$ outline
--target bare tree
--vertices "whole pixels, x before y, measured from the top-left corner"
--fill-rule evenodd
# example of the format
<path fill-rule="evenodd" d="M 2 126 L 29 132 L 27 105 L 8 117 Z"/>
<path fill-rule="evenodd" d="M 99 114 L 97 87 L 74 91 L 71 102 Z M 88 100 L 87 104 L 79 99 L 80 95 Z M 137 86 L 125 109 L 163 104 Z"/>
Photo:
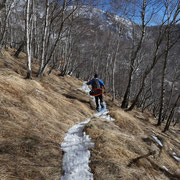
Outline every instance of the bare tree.
<path fill-rule="evenodd" d="M 63 1 L 63 5 L 61 11 L 61 20 L 58 31 L 56 40 L 55 41 L 54 45 L 50 48 L 50 52 L 48 57 L 47 57 L 46 61 L 43 66 L 40 70 L 38 74 L 39 77 L 43 75 L 47 67 L 51 60 L 51 58 L 52 58 L 56 48 L 58 44 L 60 39 L 61 39 L 62 35 L 65 22 L 70 18 L 68 17 L 72 17 L 70 16 L 74 14 L 73 13 L 78 9 L 78 5 L 75 9 L 74 7 L 73 10 L 66 14 L 65 15 L 65 11 L 67 6 L 67 1 L 65 0 Z M 47 44 L 48 46 L 48 43 Z"/>
<path fill-rule="evenodd" d="M 4 43 L 6 33 L 8 24 L 9 17 L 11 13 L 13 7 L 16 0 L 12 0 L 12 1 L 9 2 L 11 3 L 6 3 L 8 2 L 4 1 L 3 4 L 6 8 L 6 12 L 5 16 L 4 25 L 2 31 L 2 33 L 0 41 L 1 45 L 5 44 Z"/>
<path fill-rule="evenodd" d="M 41 55 L 40 64 L 38 76 L 40 76 L 40 73 L 44 65 L 45 61 L 45 54 L 46 46 L 45 48 L 46 44 L 47 38 L 48 25 L 49 11 L 49 0 L 46 0 L 46 7 L 45 20 L 44 29 L 42 41 L 42 51 Z"/>
<path fill-rule="evenodd" d="M 132 77 L 134 69 L 134 63 L 137 57 L 139 51 L 141 50 L 145 35 L 145 31 L 147 23 L 145 22 L 146 10 L 147 5 L 146 4 L 146 0 L 143 0 L 143 2 L 141 14 L 141 23 L 142 21 L 141 30 L 141 36 L 136 48 L 131 51 L 130 60 L 130 67 L 128 82 L 127 86 L 123 99 L 122 103 L 121 108 L 127 108 L 128 106 L 128 104 L 130 92 L 132 81 Z"/>
<path fill-rule="evenodd" d="M 26 79 L 31 79 L 32 77 L 31 61 L 31 54 L 32 46 L 31 48 L 32 38 L 33 23 L 33 19 L 34 18 L 30 19 L 30 11 L 31 1 L 29 0 L 27 0 L 26 3 L 26 37 L 27 53 L 27 74 Z M 33 6 L 34 8 L 34 0 L 32 0 L 32 8 Z M 32 18 L 33 16 L 33 12 L 32 13 Z M 33 7 L 32 9 L 33 11 Z"/>
<path fill-rule="evenodd" d="M 112 89 L 113 97 L 112 101 L 114 102 L 116 98 L 115 83 L 115 72 L 116 68 L 117 54 L 119 49 L 120 43 L 118 38 L 116 47 L 113 58 L 112 59 Z"/>
<path fill-rule="evenodd" d="M 170 8 L 170 2 L 171 1 L 167 0 L 165 1 L 165 5 L 167 13 L 167 27 L 166 44 L 166 49 L 164 57 L 164 62 L 162 68 L 163 66 L 162 70 L 161 87 L 161 92 L 160 101 L 159 108 L 160 106 L 159 113 L 158 121 L 157 125 L 161 125 L 162 119 L 163 121 L 164 108 L 165 104 L 164 104 L 165 99 L 164 95 L 165 97 L 165 85 L 164 87 L 165 81 L 165 76 L 167 67 L 169 51 L 170 41 L 172 39 L 171 35 L 172 37 L 172 26 L 170 25 L 175 24 L 172 22 L 175 21 L 176 21 L 177 17 L 179 13 L 178 10 L 179 12 L 178 7 L 173 18 L 173 21 L 171 21 L 170 23 L 171 14 L 173 13 L 174 7 L 171 11 Z"/>
<path fill-rule="evenodd" d="M 164 19 L 159 29 L 159 34 L 157 39 L 156 44 L 153 55 L 152 64 L 148 67 L 147 68 L 143 76 L 141 84 L 138 92 L 131 105 L 128 109 L 128 110 L 132 110 L 137 103 L 141 93 L 142 93 L 144 87 L 145 81 L 149 74 L 155 66 L 160 58 L 164 55 L 166 55 L 168 57 L 169 50 L 170 51 L 178 41 L 180 37 L 180 36 L 174 40 L 170 43 L 170 40 L 167 41 L 167 44 L 166 49 L 164 49 L 160 51 L 160 47 L 164 39 L 170 36 L 166 36 L 168 31 L 169 26 L 165 26 L 166 22 L 167 24 L 167 19 Z M 169 23 L 172 28 L 179 20 L 177 20 L 179 12 L 179 8 L 180 8 L 177 3 L 176 6 L 175 13 L 170 14 L 174 17 L 170 20 L 172 21 Z M 164 14 L 166 14 L 166 9 L 165 12 Z"/>
<path fill-rule="evenodd" d="M 166 125 L 163 131 L 164 132 L 166 132 L 169 128 L 170 124 L 172 120 L 175 109 L 177 106 L 180 99 L 180 93 L 177 97 L 177 98 L 173 106 L 174 107 L 172 107 L 167 120 Z"/>

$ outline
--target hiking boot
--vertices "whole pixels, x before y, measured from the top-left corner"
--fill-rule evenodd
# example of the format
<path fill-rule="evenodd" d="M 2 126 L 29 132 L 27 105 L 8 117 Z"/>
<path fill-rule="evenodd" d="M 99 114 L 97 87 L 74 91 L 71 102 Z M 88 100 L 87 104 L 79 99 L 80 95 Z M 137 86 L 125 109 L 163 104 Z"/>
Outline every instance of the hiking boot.
<path fill-rule="evenodd" d="M 102 101 L 101 103 L 101 108 L 103 109 L 105 107 Z"/>
<path fill-rule="evenodd" d="M 96 111 L 100 112 L 98 111 L 100 111 L 99 107 L 96 107 Z"/>

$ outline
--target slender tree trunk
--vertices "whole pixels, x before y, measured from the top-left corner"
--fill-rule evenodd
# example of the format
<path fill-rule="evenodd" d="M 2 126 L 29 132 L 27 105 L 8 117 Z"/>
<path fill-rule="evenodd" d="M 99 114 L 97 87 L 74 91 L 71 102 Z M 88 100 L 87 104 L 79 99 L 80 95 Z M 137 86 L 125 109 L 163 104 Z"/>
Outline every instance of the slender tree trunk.
<path fill-rule="evenodd" d="M 21 51 L 22 51 L 25 44 L 25 41 L 23 41 L 20 45 L 16 52 L 15 53 L 14 55 L 17 59 L 19 55 Z"/>
<path fill-rule="evenodd" d="M 110 57 L 109 53 L 110 49 L 109 51 L 110 47 L 110 40 L 108 41 L 107 50 L 106 62 L 105 71 L 104 82 L 107 87 L 108 80 L 108 76 L 109 78 L 108 74 L 109 60 L 110 59 L 109 55 Z M 108 39 L 110 36 L 110 32 L 108 35 Z"/>
<path fill-rule="evenodd" d="M 32 77 L 31 62 L 31 53 L 30 49 L 31 49 L 30 45 L 31 47 L 30 42 L 30 0 L 27 0 L 26 15 L 26 34 L 27 50 L 27 57 L 28 55 L 27 59 L 28 57 L 27 68 L 27 74 L 26 79 L 31 79 Z"/>
<path fill-rule="evenodd" d="M 166 50 L 167 48 L 165 55 L 163 66 L 162 72 L 161 85 L 161 89 L 160 102 L 159 107 L 160 105 L 159 114 L 158 121 L 157 125 L 160 126 L 161 124 L 164 112 L 164 108 L 165 90 L 164 84 L 167 65 L 168 59 L 169 50 L 167 49 L 169 49 L 170 41 L 170 22 L 169 7 L 169 0 L 168 2 L 167 8 L 168 18 L 168 24 L 167 33 L 167 37 Z"/>
<path fill-rule="evenodd" d="M 6 8 L 6 15 L 3 29 L 2 36 L 0 40 L 0 44 L 3 45 L 4 43 L 5 38 L 7 29 L 8 22 L 10 14 L 11 14 L 12 8 L 14 4 L 15 0 L 13 0 L 9 6 L 10 7 Z"/>
<path fill-rule="evenodd" d="M 174 111 L 177 106 L 178 102 L 180 99 L 180 93 L 177 98 L 173 107 L 172 108 L 168 117 L 166 125 L 163 131 L 164 132 L 166 132 L 168 130 L 173 117 Z"/>
<path fill-rule="evenodd" d="M 130 90 L 131 86 L 132 78 L 133 70 L 133 66 L 130 67 L 129 77 L 128 84 L 124 95 L 121 107 L 122 108 L 124 109 L 128 107 Z M 133 60 L 132 62 L 131 60 L 131 64 L 134 64 Z"/>
<path fill-rule="evenodd" d="M 121 106 L 121 108 L 125 109 L 126 108 L 128 107 L 128 104 L 130 92 L 132 81 L 132 76 L 134 68 L 134 63 L 140 50 L 141 50 L 145 35 L 145 27 L 146 29 L 145 21 L 146 5 L 146 0 L 143 0 L 143 6 L 141 15 L 142 25 L 141 37 L 137 47 L 135 51 L 132 52 L 131 56 L 130 67 L 129 78 L 128 83 L 123 99 Z"/>
<path fill-rule="evenodd" d="M 117 57 L 117 53 L 119 49 L 119 44 L 120 44 L 118 39 L 117 45 L 114 56 L 113 61 L 112 76 L 112 87 L 113 99 L 112 100 L 114 103 L 116 94 L 115 91 L 115 73 L 116 65 Z"/>
<path fill-rule="evenodd" d="M 34 24 L 35 14 L 34 16 L 35 8 L 35 0 L 32 0 L 32 14 L 30 20 L 31 18 L 30 25 L 30 54 L 32 57 L 32 51 L 33 39 L 34 33 L 33 35 L 34 29 Z"/>
<path fill-rule="evenodd" d="M 157 125 L 161 125 L 163 112 L 164 112 L 164 102 L 165 96 L 164 98 L 165 94 L 165 89 L 164 84 L 166 71 L 168 58 L 169 51 L 167 50 L 165 54 L 164 64 L 163 65 L 163 69 L 161 81 L 161 92 L 160 101 L 159 108 L 160 106 L 158 121 Z M 169 43 L 170 39 L 168 36 L 167 49 L 169 48 Z"/>
<path fill-rule="evenodd" d="M 40 69 L 39 67 L 38 78 L 40 76 L 40 72 L 42 71 L 44 65 L 45 59 L 45 49 L 47 36 L 48 24 L 49 10 L 49 0 L 46 0 L 46 15 L 45 19 L 44 32 L 42 42 L 42 51 L 40 63 Z"/>
<path fill-rule="evenodd" d="M 170 108 L 171 103 L 173 96 L 173 91 L 175 87 L 174 84 L 176 82 L 172 82 L 171 89 L 169 94 L 170 94 L 168 101 L 168 103 L 166 104 L 168 104 L 165 110 L 165 114 L 167 114 L 167 113 Z"/>
<path fill-rule="evenodd" d="M 36 17 L 37 11 L 36 13 L 37 9 L 34 7 L 36 7 L 35 2 L 34 0 L 33 5 L 33 27 L 32 32 L 33 36 L 32 41 L 32 46 L 33 48 L 32 53 L 33 57 L 38 58 L 37 47 L 37 46 L 39 42 L 38 43 L 37 32 L 37 15 Z"/>

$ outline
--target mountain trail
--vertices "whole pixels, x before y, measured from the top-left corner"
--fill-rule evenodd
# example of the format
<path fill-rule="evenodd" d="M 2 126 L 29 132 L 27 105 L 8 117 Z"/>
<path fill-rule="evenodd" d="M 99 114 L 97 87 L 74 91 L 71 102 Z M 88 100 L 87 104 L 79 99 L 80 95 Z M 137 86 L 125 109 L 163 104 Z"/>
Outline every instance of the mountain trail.
<path fill-rule="evenodd" d="M 74 180 L 72 179 L 79 180 L 93 180 L 93 174 L 89 171 L 91 171 L 89 166 L 90 158 L 90 153 L 89 148 L 93 148 L 94 144 L 88 135 L 87 136 L 85 132 L 83 132 L 84 128 L 91 120 L 91 118 L 90 118 L 85 121 L 77 124 L 70 128 L 67 133 L 61 146 L 62 149 L 65 153 L 63 157 L 63 166 L 64 174 L 61 178 L 61 180 Z M 115 120 L 109 116 L 111 115 L 108 115 L 109 111 L 106 109 L 102 111 L 94 114 L 94 117 L 97 117 L 106 119 L 110 121 Z M 79 89 L 87 93 L 91 90 L 89 88 L 86 84 L 86 82 L 84 82 L 82 88 Z"/>

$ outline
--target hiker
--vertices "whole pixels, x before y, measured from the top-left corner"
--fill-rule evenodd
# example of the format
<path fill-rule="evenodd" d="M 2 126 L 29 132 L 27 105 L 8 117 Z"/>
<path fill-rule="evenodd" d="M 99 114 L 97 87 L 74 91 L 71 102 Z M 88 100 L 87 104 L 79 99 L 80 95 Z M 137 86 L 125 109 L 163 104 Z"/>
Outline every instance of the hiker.
<path fill-rule="evenodd" d="M 96 74 L 95 74 L 93 79 L 88 82 L 87 81 L 87 85 L 91 85 L 92 87 L 92 92 L 93 90 L 96 91 L 97 89 L 100 90 L 100 94 L 94 95 L 95 96 L 96 108 L 97 111 L 100 111 L 99 107 L 99 103 L 98 100 L 100 100 L 101 109 L 105 108 L 104 107 L 103 100 L 102 92 L 102 88 L 105 89 L 105 86 L 102 80 L 98 79 L 98 75 Z"/>

